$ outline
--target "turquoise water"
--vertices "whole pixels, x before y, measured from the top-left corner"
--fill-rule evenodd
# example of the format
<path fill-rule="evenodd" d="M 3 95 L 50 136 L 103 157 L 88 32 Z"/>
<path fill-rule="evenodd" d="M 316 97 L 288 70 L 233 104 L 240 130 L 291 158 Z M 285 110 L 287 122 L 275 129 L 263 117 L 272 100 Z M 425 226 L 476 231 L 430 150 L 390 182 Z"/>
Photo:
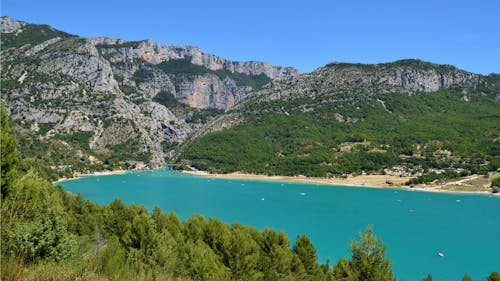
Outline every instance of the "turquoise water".
<path fill-rule="evenodd" d="M 158 204 L 164 212 L 176 212 L 182 220 L 196 214 L 218 218 L 228 223 L 237 222 L 254 226 L 260 229 L 267 227 L 286 231 L 293 242 L 297 235 L 304 233 L 311 238 L 318 251 L 319 258 L 323 263 L 328 257 L 333 261 L 349 255 L 348 243 L 369 225 L 373 225 L 376 235 L 382 238 L 387 247 L 387 254 L 391 259 L 398 280 L 421 280 L 430 272 L 436 280 L 461 280 L 465 272 L 469 272 L 475 280 L 483 280 L 493 271 L 500 271 L 500 198 L 483 195 L 442 194 L 389 189 L 339 187 L 271 181 L 214 179 L 182 174 L 163 169 L 162 170 L 130 172 L 120 175 L 86 177 L 60 183 L 69 191 L 74 193 L 81 192 L 86 198 L 106 205 L 117 197 L 128 204 L 134 203 L 151 209 Z M 445 257 L 437 256 L 442 251 Z"/>

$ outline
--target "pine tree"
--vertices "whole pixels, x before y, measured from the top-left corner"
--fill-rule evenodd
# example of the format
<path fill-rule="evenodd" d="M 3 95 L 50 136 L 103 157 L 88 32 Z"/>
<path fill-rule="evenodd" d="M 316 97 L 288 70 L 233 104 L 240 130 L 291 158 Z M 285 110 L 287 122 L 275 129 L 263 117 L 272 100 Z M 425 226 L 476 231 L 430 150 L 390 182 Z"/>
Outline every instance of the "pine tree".
<path fill-rule="evenodd" d="M 500 281 L 500 274 L 497 272 L 493 272 L 488 276 L 487 281 Z"/>
<path fill-rule="evenodd" d="M 322 279 L 323 275 L 321 269 L 317 263 L 317 257 L 316 250 L 310 240 L 307 236 L 303 234 L 302 236 L 298 236 L 293 250 L 297 255 L 301 262 L 307 274 L 316 277 L 313 279 Z"/>
<path fill-rule="evenodd" d="M 462 280 L 463 281 L 473 281 L 472 277 L 467 273 L 466 272 Z"/>
<path fill-rule="evenodd" d="M 380 241 L 374 236 L 372 227 L 368 227 L 364 232 L 360 234 L 360 241 L 351 241 L 350 246 L 352 253 L 352 257 L 348 267 L 355 273 L 359 280 L 367 280 L 390 281 L 395 279 L 393 275 L 391 260 L 385 257 L 386 248 L 381 241 Z"/>
<path fill-rule="evenodd" d="M 0 103 L 0 134 L 1 168 L 1 192 L 2 198 L 6 198 L 12 190 L 13 183 L 16 177 L 16 167 L 19 161 L 19 158 L 17 150 L 17 141 L 14 135 L 11 134 L 8 122 L 9 122 L 8 116 L 4 105 Z"/>

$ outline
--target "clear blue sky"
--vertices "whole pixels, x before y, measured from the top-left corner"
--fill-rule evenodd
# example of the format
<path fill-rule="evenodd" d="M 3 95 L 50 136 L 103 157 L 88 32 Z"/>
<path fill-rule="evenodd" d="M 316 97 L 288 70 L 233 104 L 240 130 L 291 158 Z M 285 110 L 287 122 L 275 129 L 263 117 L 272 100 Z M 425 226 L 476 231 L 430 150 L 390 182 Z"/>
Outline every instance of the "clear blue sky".
<path fill-rule="evenodd" d="M 27 22 L 44 23 L 67 32 L 87 37 L 106 36 L 135 40 L 149 38 L 165 44 L 185 44 L 199 46 L 202 50 L 229 59 L 241 61 L 252 60 L 265 61 L 278 65 L 292 65 L 304 73 L 333 61 L 372 63 L 391 61 L 404 58 L 417 58 L 434 62 L 452 64 L 464 69 L 479 73 L 500 73 L 500 0 L 494 0 L 357 0 L 310 0 L 306 1 L 264 0 L 185 1 L 153 0 L 129 1 L 99 0 L 1 0 L 1 13 Z"/>

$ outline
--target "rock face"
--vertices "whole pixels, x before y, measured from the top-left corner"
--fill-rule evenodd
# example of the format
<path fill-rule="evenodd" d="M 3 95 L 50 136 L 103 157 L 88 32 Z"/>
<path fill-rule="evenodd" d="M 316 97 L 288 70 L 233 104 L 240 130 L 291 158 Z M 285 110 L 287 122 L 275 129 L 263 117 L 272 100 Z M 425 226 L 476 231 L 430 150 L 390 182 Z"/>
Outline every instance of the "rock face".
<path fill-rule="evenodd" d="M 147 40 L 138 42 L 130 42 L 120 39 L 116 39 L 105 37 L 90 39 L 91 43 L 97 46 L 101 46 L 107 50 L 104 54 L 112 56 L 110 60 L 114 62 L 125 61 L 131 61 L 134 59 L 141 59 L 147 62 L 155 65 L 165 61 L 182 59 L 187 60 L 193 64 L 201 66 L 213 71 L 222 70 L 250 75 L 258 75 L 263 74 L 272 79 L 282 79 L 297 75 L 298 71 L 292 67 L 288 67 L 274 66 L 268 63 L 262 62 L 238 62 L 226 60 L 217 56 L 203 52 L 197 47 L 180 45 L 176 46 L 168 45 L 162 45 L 151 40 Z"/>
<path fill-rule="evenodd" d="M 368 65 L 362 64 L 335 63 L 319 68 L 313 72 L 303 74 L 274 82 L 252 96 L 251 102 L 241 104 L 235 108 L 247 107 L 248 103 L 278 100 L 292 100 L 302 98 L 308 98 L 317 99 L 317 103 L 326 103 L 338 101 L 349 101 L 370 100 L 392 93 L 404 93 L 411 95 L 435 92 L 442 89 L 461 89 L 466 98 L 468 91 L 474 91 L 482 89 L 498 89 L 498 79 L 490 79 L 495 75 L 485 76 L 468 72 L 449 65 L 439 65 L 418 60 L 402 60 L 390 63 Z"/>
<path fill-rule="evenodd" d="M 258 78 L 267 83 L 274 79 L 282 79 L 297 75 L 297 70 L 289 67 L 279 67 L 260 62 L 235 62 L 202 52 L 195 46 L 168 46 L 159 44 L 150 40 L 131 42 L 119 39 L 105 38 L 86 39 L 62 32 L 45 25 L 35 25 L 17 21 L 9 17 L 1 17 L 0 24 L 2 45 L 1 56 L 2 99 L 10 111 L 12 119 L 29 124 L 39 132 L 42 139 L 48 139 L 59 134 L 74 135 L 89 132 L 88 147 L 100 155 L 112 155 L 124 147 L 131 152 L 139 154 L 149 154 L 149 161 L 153 167 L 162 165 L 172 152 L 173 147 L 183 141 L 214 115 L 205 109 L 227 110 L 245 98 L 256 86 L 252 81 Z M 38 130 L 42 124 L 50 130 Z"/>
<path fill-rule="evenodd" d="M 18 21 L 10 17 L 1 17 L 0 20 L 0 32 L 3 33 L 11 33 L 16 31 L 20 29 L 25 23 Z"/>

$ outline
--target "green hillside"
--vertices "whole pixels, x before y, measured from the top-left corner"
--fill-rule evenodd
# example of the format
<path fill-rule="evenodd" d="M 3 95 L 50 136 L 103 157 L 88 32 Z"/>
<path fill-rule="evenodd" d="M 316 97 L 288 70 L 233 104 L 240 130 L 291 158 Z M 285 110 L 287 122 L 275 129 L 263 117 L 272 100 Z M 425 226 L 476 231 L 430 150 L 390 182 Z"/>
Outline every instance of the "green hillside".
<path fill-rule="evenodd" d="M 208 134 L 198 139 L 184 151 L 181 158 L 190 161 L 196 168 L 213 172 L 224 173 L 236 171 L 274 175 L 330 176 L 351 173 L 380 173 L 386 168 L 401 165 L 411 171 L 427 172 L 431 169 L 455 169 L 463 174 L 492 172 L 500 168 L 500 108 L 497 102 L 487 96 L 477 95 L 469 102 L 464 101 L 458 93 L 444 90 L 439 92 L 413 95 L 401 94 L 384 94 L 380 99 L 363 102 L 316 105 L 314 111 L 304 112 L 298 109 L 300 105 L 313 104 L 314 100 L 296 99 L 289 101 L 275 101 L 259 104 L 259 108 L 265 108 L 258 113 L 246 115 L 246 122 L 233 128 Z M 252 108 L 247 103 L 245 109 Z"/>

